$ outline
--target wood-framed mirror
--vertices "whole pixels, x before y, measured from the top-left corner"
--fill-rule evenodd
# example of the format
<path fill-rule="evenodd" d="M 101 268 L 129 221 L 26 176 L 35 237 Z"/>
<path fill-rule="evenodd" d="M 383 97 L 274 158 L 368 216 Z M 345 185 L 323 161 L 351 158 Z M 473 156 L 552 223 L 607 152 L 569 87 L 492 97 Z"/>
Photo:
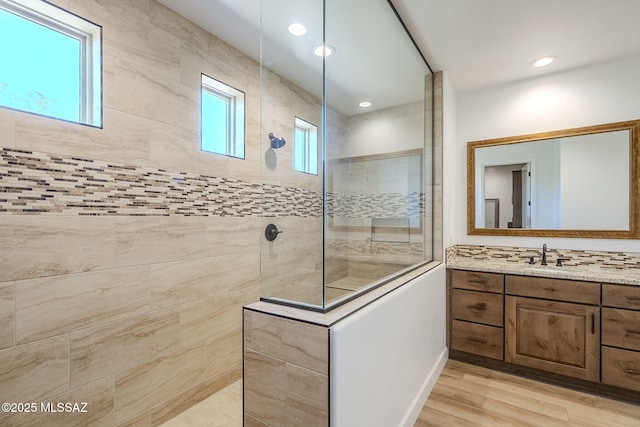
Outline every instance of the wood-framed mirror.
<path fill-rule="evenodd" d="M 620 239 L 640 239 L 640 120 L 636 120 L 533 134 L 470 142 L 467 145 L 467 228 L 470 235 L 560 237 Z M 486 220 L 487 210 L 485 205 L 487 199 L 496 199 L 500 206 L 500 216 L 497 224 Z"/>

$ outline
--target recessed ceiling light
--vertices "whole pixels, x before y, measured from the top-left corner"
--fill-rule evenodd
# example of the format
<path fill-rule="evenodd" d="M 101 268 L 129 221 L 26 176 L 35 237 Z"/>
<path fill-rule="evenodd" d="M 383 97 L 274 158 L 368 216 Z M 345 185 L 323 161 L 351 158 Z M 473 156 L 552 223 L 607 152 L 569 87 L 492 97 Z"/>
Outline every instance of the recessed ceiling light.
<path fill-rule="evenodd" d="M 368 101 L 362 101 L 364 102 L 360 102 L 359 105 L 360 107 L 367 108 L 372 106 L 372 103 Z"/>
<path fill-rule="evenodd" d="M 546 56 L 536 59 L 529 64 L 533 67 L 543 67 L 552 63 L 556 58 L 556 56 L 555 56 L 549 55 L 551 56 Z"/>
<path fill-rule="evenodd" d="M 292 35 L 299 36 L 305 35 L 307 32 L 307 28 L 302 24 L 296 22 L 289 25 L 288 30 Z"/>
<path fill-rule="evenodd" d="M 329 56 L 335 52 L 335 48 L 329 45 L 319 45 L 313 48 L 313 50 L 314 54 L 321 57 L 325 57 Z"/>

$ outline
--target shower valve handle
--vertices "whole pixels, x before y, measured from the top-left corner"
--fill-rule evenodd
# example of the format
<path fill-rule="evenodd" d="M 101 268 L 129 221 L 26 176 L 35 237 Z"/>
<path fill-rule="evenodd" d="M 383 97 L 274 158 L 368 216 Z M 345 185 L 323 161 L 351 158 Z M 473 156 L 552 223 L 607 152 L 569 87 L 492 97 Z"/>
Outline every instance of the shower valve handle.
<path fill-rule="evenodd" d="M 280 233 L 284 232 L 280 230 L 279 231 L 276 225 L 272 224 L 268 224 L 265 229 L 265 236 L 268 241 L 272 241 L 276 239 L 279 233 Z"/>

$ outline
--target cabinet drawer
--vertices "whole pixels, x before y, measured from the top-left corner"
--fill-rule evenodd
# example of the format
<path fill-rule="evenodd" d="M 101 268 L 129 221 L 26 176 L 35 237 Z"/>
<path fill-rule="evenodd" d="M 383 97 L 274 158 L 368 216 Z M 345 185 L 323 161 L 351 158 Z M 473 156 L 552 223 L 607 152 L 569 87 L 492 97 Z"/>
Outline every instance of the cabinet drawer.
<path fill-rule="evenodd" d="M 503 274 L 458 270 L 452 270 L 451 275 L 452 287 L 454 288 L 472 290 L 496 293 L 503 293 L 504 289 L 504 278 Z"/>
<path fill-rule="evenodd" d="M 496 326 L 503 326 L 503 295 L 455 289 L 452 292 L 452 316 L 454 319 L 474 322 Z"/>
<path fill-rule="evenodd" d="M 596 305 L 600 304 L 600 283 L 534 277 L 524 276 L 507 275 L 505 279 L 506 293 L 512 295 L 524 296 L 577 303 Z"/>
<path fill-rule="evenodd" d="M 640 286 L 628 286 L 603 284 L 602 289 L 602 302 L 603 306 L 615 307 L 636 310 L 640 310 Z"/>
<path fill-rule="evenodd" d="M 503 360 L 503 329 L 501 328 L 471 323 L 454 320 L 452 323 L 452 349 L 496 359 Z"/>
<path fill-rule="evenodd" d="M 640 311 L 633 311 L 609 308 L 602 308 L 602 344 L 617 347 L 640 351 Z"/>
<path fill-rule="evenodd" d="M 610 348 L 608 347 L 602 347 L 602 382 L 610 385 L 640 391 L 640 352 Z"/>

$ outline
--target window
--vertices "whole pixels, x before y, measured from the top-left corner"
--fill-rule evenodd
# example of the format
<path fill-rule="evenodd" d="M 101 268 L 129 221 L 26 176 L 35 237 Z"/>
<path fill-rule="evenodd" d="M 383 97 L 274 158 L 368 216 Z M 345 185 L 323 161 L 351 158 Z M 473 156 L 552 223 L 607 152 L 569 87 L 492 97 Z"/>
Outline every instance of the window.
<path fill-rule="evenodd" d="M 239 91 L 205 75 L 202 75 L 201 100 L 201 150 L 244 159 L 245 145 L 244 137 L 245 131 L 245 94 Z"/>
<path fill-rule="evenodd" d="M 102 122 L 101 105 L 101 27 L 41 0 L 0 0 L 0 49 L 2 65 L 0 69 L 0 106 L 61 119 L 100 127 Z"/>
<path fill-rule="evenodd" d="M 294 127 L 294 170 L 297 171 L 317 175 L 318 173 L 318 153 L 317 126 L 307 122 L 295 116 Z"/>

